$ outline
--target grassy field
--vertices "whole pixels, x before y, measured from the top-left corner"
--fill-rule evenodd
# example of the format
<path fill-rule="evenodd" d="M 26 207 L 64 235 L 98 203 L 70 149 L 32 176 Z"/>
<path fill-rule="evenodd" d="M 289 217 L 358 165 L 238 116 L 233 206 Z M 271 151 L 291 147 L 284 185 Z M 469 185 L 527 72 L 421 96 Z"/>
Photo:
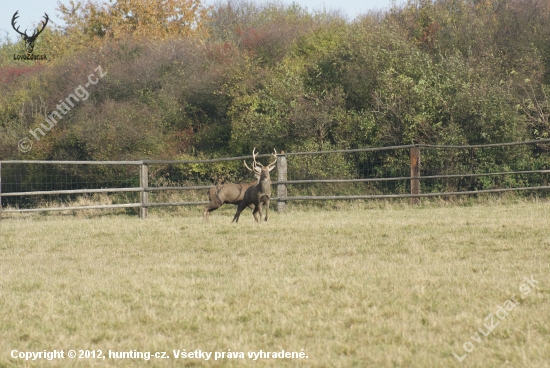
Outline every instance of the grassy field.
<path fill-rule="evenodd" d="M 295 367 L 550 367 L 550 202 L 526 202 L 463 206 L 423 206 L 390 205 L 367 209 L 316 210 L 295 209 L 283 214 L 271 212 L 268 224 L 255 225 L 249 210 L 244 211 L 238 224 L 231 224 L 234 207 L 214 212 L 209 223 L 202 222 L 199 209 L 182 216 L 153 212 L 147 220 L 121 215 L 81 217 L 57 215 L 4 218 L 0 223 L 0 367 L 25 366 L 94 366 Z M 13 353 L 64 350 L 64 359 L 25 361 Z M 109 351 L 165 352 L 169 358 L 109 358 Z M 247 354 L 260 352 L 303 352 L 308 358 L 249 358 Z M 181 358 L 183 352 L 212 352 L 210 359 Z M 77 359 L 81 349 L 107 358 Z M 227 358 L 227 353 L 244 353 L 244 358 Z M 74 360 L 66 356 L 71 348 L 78 354 Z M 180 350 L 180 358 L 174 358 L 174 350 Z"/>

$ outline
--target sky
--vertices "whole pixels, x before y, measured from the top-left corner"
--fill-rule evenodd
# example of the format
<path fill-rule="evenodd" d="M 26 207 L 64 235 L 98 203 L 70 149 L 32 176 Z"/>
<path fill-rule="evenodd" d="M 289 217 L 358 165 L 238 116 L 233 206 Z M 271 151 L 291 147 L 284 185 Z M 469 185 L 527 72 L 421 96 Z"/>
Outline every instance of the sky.
<path fill-rule="evenodd" d="M 62 26 L 62 22 L 59 18 L 59 13 L 56 11 L 58 0 L 0 0 L 0 37 L 3 41 L 7 34 L 12 41 L 17 41 L 19 36 L 14 30 L 11 25 L 11 19 L 14 13 L 19 9 L 19 17 L 16 24 L 22 32 L 27 29 L 27 34 L 31 34 L 36 26 L 43 18 L 46 12 L 52 22 Z M 377 10 L 388 9 L 391 4 L 391 0 L 294 0 L 282 0 L 282 2 L 290 4 L 294 2 L 311 11 L 320 10 L 339 10 L 350 19 L 352 19 L 371 10 Z M 61 0 L 61 3 L 68 4 L 69 0 Z M 255 0 L 260 3 L 263 0 Z"/>

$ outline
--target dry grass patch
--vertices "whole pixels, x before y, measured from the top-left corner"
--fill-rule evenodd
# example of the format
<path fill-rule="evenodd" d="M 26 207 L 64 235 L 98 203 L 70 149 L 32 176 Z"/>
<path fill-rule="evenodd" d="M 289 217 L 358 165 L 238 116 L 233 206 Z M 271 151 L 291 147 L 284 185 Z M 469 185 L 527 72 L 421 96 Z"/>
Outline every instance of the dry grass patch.
<path fill-rule="evenodd" d="M 270 212 L 270 222 L 256 226 L 249 210 L 244 212 L 238 225 L 230 223 L 235 208 L 216 211 L 205 224 L 198 209 L 193 217 L 178 217 L 152 213 L 148 220 L 121 216 L 107 216 L 87 219 L 57 216 L 4 219 L 0 223 L 0 366 L 66 366 L 70 360 L 27 363 L 10 358 L 10 350 L 99 349 L 103 351 L 167 351 L 171 359 L 72 361 L 79 366 L 218 366 L 415 367 L 547 366 L 550 361 L 549 268 L 550 252 L 549 203 L 523 203 L 490 206 L 411 208 L 404 206 L 366 210 Z M 532 276 L 540 283 L 487 337 L 483 336 L 461 364 L 451 354 L 464 354 L 462 346 L 485 323 L 484 318 L 517 291 L 526 276 Z M 202 361 L 197 359 L 177 360 L 172 357 L 173 349 L 244 352 L 305 350 L 308 360 L 270 359 L 254 362 L 249 358 Z"/>

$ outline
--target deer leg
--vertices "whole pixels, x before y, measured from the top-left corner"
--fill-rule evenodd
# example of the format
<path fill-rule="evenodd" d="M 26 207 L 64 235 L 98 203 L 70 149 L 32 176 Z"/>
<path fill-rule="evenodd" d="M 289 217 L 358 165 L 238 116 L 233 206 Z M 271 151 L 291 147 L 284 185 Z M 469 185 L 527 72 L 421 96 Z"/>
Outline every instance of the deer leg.
<path fill-rule="evenodd" d="M 268 212 L 270 199 L 268 195 L 263 195 L 260 197 L 259 204 L 261 207 L 263 203 L 265 206 L 266 213 L 265 217 L 265 221 L 267 221 L 268 216 Z M 261 208 L 260 210 L 260 221 L 262 216 L 261 213 Z"/>
<path fill-rule="evenodd" d="M 210 205 L 209 205 L 205 207 L 204 213 L 204 217 L 205 221 L 209 221 L 209 214 L 213 211 L 219 208 L 219 206 L 213 207 Z"/>
<path fill-rule="evenodd" d="M 262 217 L 262 204 L 261 201 L 258 205 L 259 219 L 257 222 L 261 223 Z"/>
<path fill-rule="evenodd" d="M 262 214 L 261 211 L 261 203 L 260 203 L 256 205 L 255 206 L 253 213 L 254 218 L 256 222 L 261 222 L 258 219 L 258 211 L 260 215 L 259 216 L 261 221 Z"/>
<path fill-rule="evenodd" d="M 210 212 L 211 212 L 219 208 L 223 204 L 220 200 L 217 194 L 218 193 L 214 193 L 213 194 L 212 189 L 207 192 L 208 199 L 210 202 L 206 207 L 205 205 L 204 214 L 203 212 L 204 220 L 208 222 Z"/>
<path fill-rule="evenodd" d="M 242 206 L 242 201 L 238 206 L 236 214 L 235 214 L 233 219 L 232 222 L 234 222 L 238 223 L 238 220 L 240 216 L 240 214 L 244 209 L 245 207 Z"/>
<path fill-rule="evenodd" d="M 203 212 L 204 218 L 207 222 L 208 221 L 210 212 L 214 210 L 215 209 L 211 209 L 211 205 L 210 204 L 206 206 L 205 205 L 204 214 Z"/>
<path fill-rule="evenodd" d="M 207 222 L 209 219 L 209 214 L 213 211 L 221 207 L 222 204 L 219 202 L 212 202 L 205 206 L 204 213 L 204 218 Z"/>

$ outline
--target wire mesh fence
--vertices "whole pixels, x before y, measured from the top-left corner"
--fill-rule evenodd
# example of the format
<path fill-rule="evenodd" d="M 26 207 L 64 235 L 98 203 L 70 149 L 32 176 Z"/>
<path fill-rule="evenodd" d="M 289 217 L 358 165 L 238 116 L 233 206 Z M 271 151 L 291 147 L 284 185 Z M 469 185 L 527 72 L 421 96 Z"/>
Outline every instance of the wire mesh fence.
<path fill-rule="evenodd" d="M 53 204 L 87 202 L 83 200 L 83 195 L 89 190 L 97 190 L 102 188 L 121 189 L 126 188 L 139 187 L 139 171 L 135 163 L 119 164 L 98 163 L 62 162 L 57 163 L 40 161 L 8 161 L 3 163 L 1 173 L 1 199 L 2 207 L 6 208 L 29 209 L 43 207 L 49 207 Z M 139 193 L 123 191 L 109 201 L 113 204 L 128 202 L 128 201 L 139 202 Z"/>
<path fill-rule="evenodd" d="M 288 196 L 341 196 L 364 195 L 401 194 L 410 193 L 410 179 L 409 147 L 371 151 L 323 152 L 313 155 L 309 153 L 296 153 L 288 154 L 288 169 L 287 180 L 289 181 Z"/>
<path fill-rule="evenodd" d="M 477 191 L 509 188 L 521 188 L 548 185 L 548 172 L 544 171 L 550 169 L 549 145 L 542 143 L 530 143 L 532 144 L 480 147 L 466 147 L 462 148 L 448 147 L 427 147 L 422 149 L 422 167 L 421 171 L 423 192 L 427 193 L 448 192 Z"/>
<path fill-rule="evenodd" d="M 289 196 L 362 196 L 411 196 L 411 147 L 418 147 L 420 151 L 419 177 L 421 194 L 441 194 L 475 192 L 508 189 L 521 189 L 548 186 L 550 160 L 548 140 L 498 145 L 462 146 L 439 146 L 423 145 L 365 149 L 319 153 L 289 153 L 288 181 L 305 181 L 294 184 L 288 190 Z M 326 182 L 330 178 L 343 180 L 331 183 Z M 324 178 L 325 182 L 315 182 Z"/>
<path fill-rule="evenodd" d="M 296 152 L 277 155 L 278 166 L 284 158 L 286 171 L 282 174 L 274 170 L 270 178 L 277 188 L 284 186 L 283 196 L 273 199 L 283 202 L 307 200 L 400 197 L 467 194 L 516 190 L 520 193 L 531 193 L 536 190 L 539 196 L 546 196 L 550 172 L 550 140 L 510 143 L 498 145 L 448 146 L 414 145 L 317 152 Z M 207 201 L 206 190 L 217 184 L 255 182 L 254 176 L 242 162 L 247 159 L 250 167 L 252 156 L 239 157 L 204 160 L 90 162 L 78 161 L 0 161 L 0 208 L 4 213 L 92 205 L 144 208 L 168 205 L 204 205 Z M 413 148 L 420 152 L 418 174 L 413 174 Z M 265 163 L 274 159 L 273 155 L 265 154 L 257 157 Z M 414 187 L 415 179 L 420 184 L 418 189 Z M 277 175 L 285 175 L 281 181 Z"/>

